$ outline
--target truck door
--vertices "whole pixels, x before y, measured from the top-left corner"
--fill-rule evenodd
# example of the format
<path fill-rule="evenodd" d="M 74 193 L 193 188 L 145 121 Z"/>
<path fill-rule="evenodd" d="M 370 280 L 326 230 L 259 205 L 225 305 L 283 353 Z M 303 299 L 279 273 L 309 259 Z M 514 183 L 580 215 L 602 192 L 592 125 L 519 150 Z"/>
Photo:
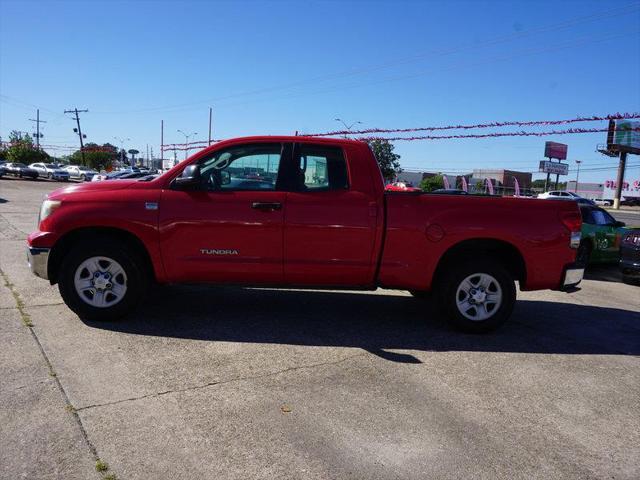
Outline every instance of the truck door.
<path fill-rule="evenodd" d="M 201 176 L 200 187 L 188 191 L 172 188 L 163 191 L 159 207 L 160 246 L 165 270 L 170 281 L 205 281 L 225 283 L 283 283 L 283 216 L 286 194 L 279 186 L 279 173 L 282 156 L 290 156 L 291 147 L 279 142 L 237 145 L 215 152 L 199 161 Z"/>
<path fill-rule="evenodd" d="M 287 198 L 284 233 L 284 258 L 285 282 L 291 284 L 327 286 L 352 285 L 366 285 L 372 282 L 372 259 L 376 226 L 375 201 L 371 193 L 357 190 L 351 187 L 344 151 L 339 147 L 316 144 L 299 143 L 294 146 L 292 161 L 292 183 Z"/>

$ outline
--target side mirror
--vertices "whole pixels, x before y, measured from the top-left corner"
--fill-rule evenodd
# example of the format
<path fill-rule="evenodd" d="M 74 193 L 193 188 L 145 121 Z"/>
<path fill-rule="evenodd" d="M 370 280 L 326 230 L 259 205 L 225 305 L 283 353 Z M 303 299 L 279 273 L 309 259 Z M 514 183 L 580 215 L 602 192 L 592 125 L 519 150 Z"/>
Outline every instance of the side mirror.
<path fill-rule="evenodd" d="M 201 181 L 200 168 L 198 165 L 188 165 L 183 171 L 181 175 L 174 180 L 174 185 L 180 189 L 191 188 L 195 187 L 200 185 Z"/>
<path fill-rule="evenodd" d="M 626 225 L 626 223 L 621 221 L 616 221 L 614 225 L 616 226 L 614 227 L 625 227 Z"/>

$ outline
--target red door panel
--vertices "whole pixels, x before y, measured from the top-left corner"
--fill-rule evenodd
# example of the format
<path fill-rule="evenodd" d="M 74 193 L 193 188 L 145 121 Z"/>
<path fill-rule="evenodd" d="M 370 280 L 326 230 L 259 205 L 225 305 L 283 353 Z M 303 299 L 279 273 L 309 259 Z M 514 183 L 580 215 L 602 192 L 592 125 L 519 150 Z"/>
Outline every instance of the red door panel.
<path fill-rule="evenodd" d="M 370 284 L 372 280 L 373 250 L 375 241 L 376 217 L 376 208 L 370 196 L 358 191 L 336 190 L 315 192 L 288 192 L 285 215 L 284 246 L 285 281 L 289 284 L 328 286 L 353 285 L 353 286 Z"/>
<path fill-rule="evenodd" d="M 282 236 L 285 193 L 277 191 L 234 191 L 220 192 L 164 190 L 159 208 L 161 249 L 164 265 L 169 281 L 174 282 L 264 283 L 283 283 L 283 249 Z"/>

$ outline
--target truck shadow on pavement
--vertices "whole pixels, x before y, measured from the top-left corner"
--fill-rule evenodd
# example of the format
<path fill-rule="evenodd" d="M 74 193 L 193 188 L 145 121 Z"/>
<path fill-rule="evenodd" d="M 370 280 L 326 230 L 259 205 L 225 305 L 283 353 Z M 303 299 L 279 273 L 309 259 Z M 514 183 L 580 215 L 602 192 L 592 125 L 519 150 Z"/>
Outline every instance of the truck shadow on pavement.
<path fill-rule="evenodd" d="M 387 360 L 405 363 L 422 363 L 414 355 L 387 350 L 514 352 L 522 353 L 640 355 L 640 313 L 626 310 L 555 302 L 523 300 L 517 302 L 512 318 L 499 331 L 486 335 L 468 335 L 451 330 L 434 308 L 433 302 L 400 295 L 384 295 L 354 292 L 302 291 L 286 291 L 269 289 L 171 286 L 157 288 L 133 315 L 118 322 L 84 322 L 91 327 L 139 335 L 215 341 L 361 348 Z"/>
<path fill-rule="evenodd" d="M 588 280 L 604 281 L 611 282 L 623 283 L 623 277 L 620 268 L 617 264 L 613 265 L 608 265 L 590 265 L 585 271 L 584 278 Z"/>

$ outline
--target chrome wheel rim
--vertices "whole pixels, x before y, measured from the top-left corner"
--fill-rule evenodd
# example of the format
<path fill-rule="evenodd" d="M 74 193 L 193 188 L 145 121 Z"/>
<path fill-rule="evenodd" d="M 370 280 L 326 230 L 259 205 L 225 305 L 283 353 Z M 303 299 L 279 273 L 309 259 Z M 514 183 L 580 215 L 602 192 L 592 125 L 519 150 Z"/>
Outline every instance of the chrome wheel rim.
<path fill-rule="evenodd" d="M 475 273 L 467 277 L 460 283 L 456 293 L 456 305 L 460 313 L 466 318 L 473 321 L 483 321 L 488 319 L 494 315 L 499 309 L 502 303 L 503 296 L 501 288 L 497 280 L 491 275 L 484 273 Z"/>
<path fill-rule="evenodd" d="M 74 277 L 74 285 L 77 293 L 83 301 L 93 307 L 100 308 L 106 308 L 114 306 L 124 298 L 127 290 L 127 277 L 125 272 L 121 265 L 116 261 L 108 257 L 100 256 L 95 256 L 87 259 L 80 264 L 76 270 Z"/>

